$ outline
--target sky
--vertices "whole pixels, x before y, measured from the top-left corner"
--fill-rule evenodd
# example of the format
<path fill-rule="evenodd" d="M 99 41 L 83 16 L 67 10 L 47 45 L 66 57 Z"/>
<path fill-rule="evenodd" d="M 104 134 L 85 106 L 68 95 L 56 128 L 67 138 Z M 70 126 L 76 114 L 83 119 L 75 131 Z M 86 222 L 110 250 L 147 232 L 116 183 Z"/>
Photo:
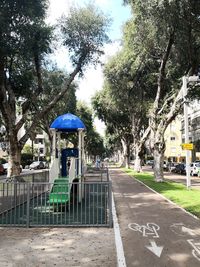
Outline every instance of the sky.
<path fill-rule="evenodd" d="M 79 6 L 83 6 L 88 3 L 93 3 L 99 7 L 103 12 L 111 17 L 112 21 L 111 28 L 110 26 L 109 36 L 112 42 L 106 45 L 104 49 L 105 55 L 101 59 L 102 63 L 106 63 L 107 59 L 114 54 L 120 49 L 119 42 L 122 36 L 122 25 L 129 19 L 131 15 L 130 8 L 122 5 L 123 0 L 64 0 L 50 0 L 49 14 L 47 22 L 54 24 L 59 17 L 64 14 L 65 15 L 69 14 L 70 7 Z M 95 69 L 93 66 L 89 66 L 84 74 L 84 77 L 80 80 L 78 80 L 79 89 L 78 89 L 76 94 L 78 100 L 82 100 L 89 104 L 92 96 L 94 95 L 96 91 L 101 90 L 103 85 L 103 78 L 102 67 L 99 63 Z M 67 57 L 67 53 L 65 49 L 60 47 L 56 52 L 54 59 L 57 63 L 58 67 L 63 68 L 61 69 L 69 70 L 69 60 Z M 95 125 L 98 132 L 103 135 L 104 133 L 105 125 L 95 118 Z"/>

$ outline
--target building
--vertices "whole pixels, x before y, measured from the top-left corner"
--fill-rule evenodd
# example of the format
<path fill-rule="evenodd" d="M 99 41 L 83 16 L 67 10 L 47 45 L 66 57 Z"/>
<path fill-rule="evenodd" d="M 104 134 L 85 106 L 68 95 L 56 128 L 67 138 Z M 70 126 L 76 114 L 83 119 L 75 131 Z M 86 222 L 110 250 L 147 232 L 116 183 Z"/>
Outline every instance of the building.
<path fill-rule="evenodd" d="M 197 158 L 199 161 L 200 157 L 200 102 L 196 100 L 189 105 L 188 110 L 188 122 L 189 128 L 188 126 L 189 136 L 189 142 L 194 144 L 194 149 L 192 152 L 191 157 L 191 161 L 195 161 Z M 184 125 L 184 121 L 182 118 L 182 129 L 181 127 L 182 135 L 182 140 L 183 144 L 185 142 Z"/>
<path fill-rule="evenodd" d="M 165 159 L 175 162 L 185 162 L 186 154 L 184 149 L 183 151 L 181 144 L 185 143 L 185 137 L 184 120 L 183 116 L 178 116 L 175 121 L 174 121 L 170 124 L 166 130 L 165 135 L 166 144 Z M 189 142 L 194 144 L 194 149 L 191 153 L 190 157 L 190 161 L 200 160 L 200 104 L 198 101 L 194 101 L 188 108 L 189 140 Z"/>
<path fill-rule="evenodd" d="M 181 147 L 182 141 L 182 131 L 181 133 L 182 125 L 182 118 L 179 116 L 170 124 L 166 130 L 165 135 L 166 146 L 165 155 L 165 159 L 172 162 L 180 162 L 184 161 L 186 154 L 185 156 L 185 151 L 182 150 L 182 145 Z"/>

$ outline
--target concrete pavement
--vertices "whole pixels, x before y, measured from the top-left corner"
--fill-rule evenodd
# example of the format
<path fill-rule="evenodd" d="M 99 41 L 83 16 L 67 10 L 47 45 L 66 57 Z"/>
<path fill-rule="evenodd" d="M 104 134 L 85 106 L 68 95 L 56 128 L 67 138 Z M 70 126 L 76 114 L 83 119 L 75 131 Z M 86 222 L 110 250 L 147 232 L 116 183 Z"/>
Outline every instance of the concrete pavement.
<path fill-rule="evenodd" d="M 136 180 L 132 178 L 118 169 L 111 169 L 110 174 L 113 184 L 113 191 L 123 244 L 126 263 L 128 267 L 134 266 L 147 267 L 195 267 L 200 266 L 200 220 L 196 219 L 175 205 L 169 202 L 164 198 L 151 190 Z"/>

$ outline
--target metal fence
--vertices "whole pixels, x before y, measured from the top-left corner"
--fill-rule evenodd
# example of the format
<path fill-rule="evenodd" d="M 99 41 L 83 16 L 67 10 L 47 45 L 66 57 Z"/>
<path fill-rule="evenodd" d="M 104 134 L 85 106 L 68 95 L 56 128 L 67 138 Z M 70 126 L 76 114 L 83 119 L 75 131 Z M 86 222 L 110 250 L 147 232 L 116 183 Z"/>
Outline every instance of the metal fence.
<path fill-rule="evenodd" d="M 66 185 L 65 183 L 57 185 L 56 190 L 54 185 L 48 182 L 35 182 L 36 177 L 32 176 L 31 182 L 22 182 L 18 180 L 0 183 L 0 226 L 34 227 L 49 226 L 56 227 L 79 226 L 112 226 L 112 212 L 111 181 L 96 181 L 67 184 L 69 190 L 66 190 Z M 81 191 L 82 198 L 79 197 Z M 55 191 L 52 195 L 52 190 L 55 190 Z"/>
<path fill-rule="evenodd" d="M 22 173 L 18 176 L 13 176 L 8 178 L 4 178 L 7 182 L 11 181 L 24 182 L 48 182 L 49 180 L 49 170 L 39 170 L 29 173 Z"/>

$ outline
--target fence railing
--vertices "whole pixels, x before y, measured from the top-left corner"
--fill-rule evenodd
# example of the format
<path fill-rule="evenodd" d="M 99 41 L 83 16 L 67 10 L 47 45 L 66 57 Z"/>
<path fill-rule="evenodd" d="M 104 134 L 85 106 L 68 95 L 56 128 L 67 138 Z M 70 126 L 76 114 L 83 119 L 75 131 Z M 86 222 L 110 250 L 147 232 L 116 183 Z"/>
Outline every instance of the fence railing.
<path fill-rule="evenodd" d="M 18 182 L 17 180 L 10 182 L 0 182 L 0 226 L 20 226 L 25 227 L 52 226 L 60 226 L 64 227 L 71 226 L 112 226 L 112 211 L 111 182 L 109 181 L 72 183 L 70 184 L 65 182 L 57 184 L 56 186 L 48 182 L 36 182 L 36 177 L 35 175 L 31 177 L 31 182 Z M 79 190 L 81 190 L 82 199 L 79 198 Z M 72 190 L 69 192 L 68 188 Z"/>
<path fill-rule="evenodd" d="M 22 173 L 18 176 L 14 176 L 7 178 L 6 179 L 7 182 L 13 181 L 22 182 L 49 182 L 49 170 L 39 170 L 29 173 Z"/>

